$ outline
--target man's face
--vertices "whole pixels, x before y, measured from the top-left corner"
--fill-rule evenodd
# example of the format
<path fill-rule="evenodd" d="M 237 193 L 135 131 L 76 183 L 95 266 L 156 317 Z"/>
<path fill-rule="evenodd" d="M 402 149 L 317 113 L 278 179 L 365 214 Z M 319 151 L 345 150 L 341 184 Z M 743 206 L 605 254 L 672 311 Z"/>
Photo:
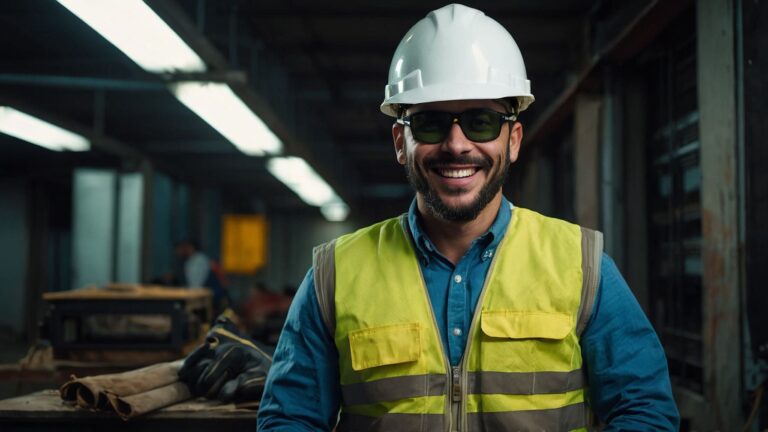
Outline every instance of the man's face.
<path fill-rule="evenodd" d="M 429 212 L 442 219 L 452 221 L 472 221 L 493 199 L 501 195 L 501 187 L 506 177 L 510 164 L 517 159 L 522 132 L 522 128 L 519 123 L 511 124 L 507 122 L 502 127 L 499 137 L 489 142 L 473 142 L 464 135 L 458 123 L 454 123 L 444 141 L 436 144 L 426 144 L 416 141 L 409 127 L 396 124 L 392 129 L 398 161 L 404 165 L 408 179 Z M 444 111 L 458 113 L 475 108 L 489 108 L 502 113 L 507 111 L 501 104 L 492 100 L 460 100 L 414 105 L 407 111 L 408 115 L 424 110 Z"/>
<path fill-rule="evenodd" d="M 175 251 L 176 255 L 182 258 L 188 258 L 193 254 L 193 250 L 192 248 L 189 244 L 185 243 L 180 243 L 175 246 Z"/>

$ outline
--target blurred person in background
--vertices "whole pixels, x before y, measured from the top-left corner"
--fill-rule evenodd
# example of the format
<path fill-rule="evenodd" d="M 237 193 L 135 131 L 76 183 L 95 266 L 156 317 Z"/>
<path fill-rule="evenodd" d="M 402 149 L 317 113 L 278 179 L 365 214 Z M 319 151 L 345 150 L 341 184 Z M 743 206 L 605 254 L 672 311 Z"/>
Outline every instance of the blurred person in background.
<path fill-rule="evenodd" d="M 201 251 L 197 242 L 192 239 L 184 239 L 174 244 L 175 255 L 180 259 L 180 268 L 177 272 L 176 281 L 178 285 L 193 288 L 207 288 L 211 290 L 213 297 L 214 317 L 222 312 L 232 302 L 226 289 L 227 283 L 220 265 Z"/>

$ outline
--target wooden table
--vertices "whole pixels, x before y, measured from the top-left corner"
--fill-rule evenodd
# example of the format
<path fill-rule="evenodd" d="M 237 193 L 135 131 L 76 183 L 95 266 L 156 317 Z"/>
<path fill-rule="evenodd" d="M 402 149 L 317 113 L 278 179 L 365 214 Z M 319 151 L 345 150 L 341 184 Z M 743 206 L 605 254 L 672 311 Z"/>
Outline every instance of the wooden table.
<path fill-rule="evenodd" d="M 179 289 L 150 286 L 113 284 L 103 289 L 96 288 L 44 293 L 43 299 L 47 307 L 48 337 L 54 349 L 54 358 L 94 362 L 102 361 L 114 363 L 126 359 L 145 364 L 169 361 L 183 356 L 200 344 L 212 319 L 211 292 L 207 289 Z M 169 319 L 168 335 L 157 339 L 140 338 L 136 340 L 104 337 L 99 341 L 89 340 L 84 334 L 84 322 L 89 316 L 136 316 L 147 315 Z"/>
<path fill-rule="evenodd" d="M 36 431 L 129 432 L 161 431 L 165 432 L 182 431 L 186 432 L 209 431 L 254 431 L 256 427 L 256 410 L 238 409 L 232 404 L 223 405 L 217 402 L 209 401 L 202 398 L 164 408 L 148 415 L 127 421 L 123 421 L 113 413 L 93 412 L 68 405 L 62 401 L 57 390 L 43 390 L 29 395 L 8 399 L 0 400 L 0 431 L 18 431 L 23 432 Z"/>

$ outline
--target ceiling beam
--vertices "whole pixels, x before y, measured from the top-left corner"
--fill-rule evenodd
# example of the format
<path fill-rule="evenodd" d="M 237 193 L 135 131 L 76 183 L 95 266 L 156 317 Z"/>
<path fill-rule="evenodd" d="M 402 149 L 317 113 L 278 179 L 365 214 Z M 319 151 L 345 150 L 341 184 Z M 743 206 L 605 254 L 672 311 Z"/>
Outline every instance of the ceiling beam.
<path fill-rule="evenodd" d="M 99 151 L 105 154 L 115 156 L 120 159 L 122 166 L 128 169 L 137 169 L 141 163 L 147 161 L 166 173 L 177 178 L 184 178 L 184 172 L 174 165 L 159 160 L 139 151 L 135 147 L 103 133 L 98 123 L 99 113 L 95 115 L 94 124 L 89 127 L 84 125 L 38 109 L 24 99 L 7 95 L 3 95 L 0 99 L 0 104 L 14 107 L 28 114 L 39 118 L 61 127 L 84 137 L 90 141 L 92 151 Z"/>
<path fill-rule="evenodd" d="M 167 92 L 167 86 L 162 82 L 155 80 L 139 80 L 117 79 L 81 76 L 47 75 L 25 74 L 0 73 L 0 85 L 11 85 L 45 87 L 54 87 L 80 89 L 95 90 L 138 91 L 158 91 Z"/>
<path fill-rule="evenodd" d="M 264 19 L 303 17 L 312 18 L 342 18 L 359 19 L 363 18 L 386 19 L 398 19 L 413 22 L 425 16 L 430 10 L 440 6 L 432 6 L 410 1 L 397 4 L 390 1 L 386 2 L 366 3 L 357 5 L 349 2 L 309 2 L 297 6 L 296 2 L 274 2 L 268 5 L 263 2 L 244 1 L 240 0 L 239 9 L 241 13 Z M 504 19 L 516 19 L 529 21 L 536 20 L 557 20 L 570 21 L 585 16 L 588 10 L 582 7 L 548 7 L 525 2 L 513 5 L 507 2 L 489 1 L 481 5 L 475 5 L 487 15 L 497 20 Z"/>
<path fill-rule="evenodd" d="M 230 143 L 224 139 L 218 140 L 192 140 L 178 139 L 176 140 L 171 140 L 151 141 L 143 142 L 142 146 L 147 153 L 155 155 L 180 154 L 217 154 L 241 156 L 243 155 Z"/>

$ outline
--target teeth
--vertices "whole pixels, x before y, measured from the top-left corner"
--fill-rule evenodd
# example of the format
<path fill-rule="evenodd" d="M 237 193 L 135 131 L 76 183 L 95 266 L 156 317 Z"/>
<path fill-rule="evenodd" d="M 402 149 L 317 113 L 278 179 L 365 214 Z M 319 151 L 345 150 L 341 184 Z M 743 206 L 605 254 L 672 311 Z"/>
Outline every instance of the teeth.
<path fill-rule="evenodd" d="M 461 169 L 457 170 L 443 169 L 439 171 L 440 175 L 444 177 L 457 178 L 462 178 L 471 176 L 475 173 L 475 169 Z"/>

